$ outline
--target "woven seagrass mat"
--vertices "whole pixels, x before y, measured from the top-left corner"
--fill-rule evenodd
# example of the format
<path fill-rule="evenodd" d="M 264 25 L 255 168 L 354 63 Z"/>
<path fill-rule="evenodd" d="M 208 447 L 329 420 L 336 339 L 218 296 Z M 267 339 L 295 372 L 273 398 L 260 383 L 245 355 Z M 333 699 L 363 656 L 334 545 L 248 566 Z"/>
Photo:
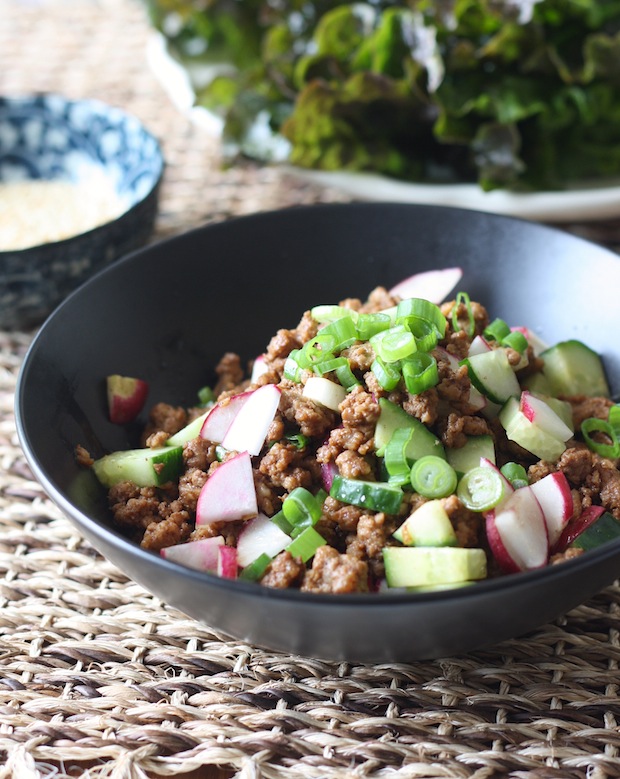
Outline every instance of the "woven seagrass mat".
<path fill-rule="evenodd" d="M 138 586 L 94 551 L 50 502 L 28 470 L 16 439 L 13 404 L 16 376 L 32 333 L 0 334 L 0 779 L 74 776 L 138 779 L 148 776 L 234 777 L 276 779 L 303 777 L 461 778 L 608 779 L 620 776 L 620 670 L 620 587 L 611 586 L 571 613 L 524 638 L 467 656 L 417 664 L 384 666 L 333 664 L 264 651 L 226 638 L 171 609 Z M 52 90 L 74 97 L 93 96 L 133 111 L 161 140 L 168 163 L 155 239 L 232 215 L 304 203 L 344 199 L 339 193 L 317 189 L 266 168 L 220 169 L 217 143 L 173 108 L 144 61 L 149 28 L 138 0 L 0 0 L 0 94 Z"/>

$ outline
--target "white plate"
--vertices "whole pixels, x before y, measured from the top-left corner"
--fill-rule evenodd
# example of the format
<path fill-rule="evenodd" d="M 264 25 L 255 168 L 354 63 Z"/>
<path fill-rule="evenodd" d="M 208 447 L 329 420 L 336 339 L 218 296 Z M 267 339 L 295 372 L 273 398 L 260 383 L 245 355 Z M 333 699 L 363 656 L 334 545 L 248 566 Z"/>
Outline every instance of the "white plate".
<path fill-rule="evenodd" d="M 409 183 L 370 173 L 329 172 L 303 169 L 282 163 L 282 171 L 319 185 L 335 189 L 361 200 L 424 204 L 448 205 L 542 221 L 560 223 L 602 221 L 620 216 L 620 181 L 605 185 L 596 185 L 555 192 L 549 191 L 521 194 L 500 190 L 485 192 L 475 184 L 434 185 Z M 175 105 L 193 121 L 215 135 L 222 132 L 222 120 L 206 109 L 195 105 L 195 96 L 192 79 L 185 68 L 170 54 L 164 36 L 154 32 L 148 41 L 147 56 L 150 67 Z M 215 66 L 198 74 L 199 79 L 208 80 L 219 67 Z"/>

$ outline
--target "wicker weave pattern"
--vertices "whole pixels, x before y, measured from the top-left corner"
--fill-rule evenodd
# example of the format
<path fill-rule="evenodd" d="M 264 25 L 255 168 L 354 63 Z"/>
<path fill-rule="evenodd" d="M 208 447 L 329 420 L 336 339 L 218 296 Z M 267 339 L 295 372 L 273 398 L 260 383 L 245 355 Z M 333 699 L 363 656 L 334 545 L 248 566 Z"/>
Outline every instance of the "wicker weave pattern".
<path fill-rule="evenodd" d="M 100 557 L 48 500 L 30 474 L 17 443 L 13 413 L 16 375 L 32 334 L 0 334 L 0 767 L 0 779 L 75 776 L 137 779 L 146 775 L 175 776 L 192 770 L 207 778 L 220 765 L 228 777 L 276 779 L 351 777 L 489 779 L 499 777 L 546 779 L 612 779 L 620 776 L 620 671 L 620 587 L 612 586 L 569 615 L 523 639 L 466 657 L 402 666 L 337 665 L 272 653 L 228 639 L 168 608 Z M 314 189 L 265 168 L 220 170 L 217 143 L 180 116 L 170 105 L 143 62 L 148 27 L 138 0 L 0 0 L 0 92 L 60 91 L 72 97 L 95 96 L 135 112 L 161 139 L 168 164 L 156 237 L 161 238 L 203 223 L 239 214 L 302 203 L 342 199 L 338 193 Z M 69 769 L 76 762 L 89 767 Z"/>

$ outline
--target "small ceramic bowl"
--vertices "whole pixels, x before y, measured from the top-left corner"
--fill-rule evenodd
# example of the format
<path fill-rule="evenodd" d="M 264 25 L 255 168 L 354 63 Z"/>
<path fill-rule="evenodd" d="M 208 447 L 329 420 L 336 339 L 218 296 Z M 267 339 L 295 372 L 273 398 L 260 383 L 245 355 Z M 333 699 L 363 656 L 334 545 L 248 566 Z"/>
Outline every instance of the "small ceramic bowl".
<path fill-rule="evenodd" d="M 49 94 L 29 97 L 0 97 L 0 288 L 0 329 L 26 329 L 38 325 L 66 296 L 94 273 L 123 255 L 146 243 L 153 230 L 164 163 L 158 140 L 135 118 L 119 109 L 94 100 L 68 100 L 61 96 Z M 54 182 L 55 190 L 41 188 L 41 182 Z M 72 211 L 67 195 L 75 200 Z M 103 192 L 108 196 L 104 206 Z"/>

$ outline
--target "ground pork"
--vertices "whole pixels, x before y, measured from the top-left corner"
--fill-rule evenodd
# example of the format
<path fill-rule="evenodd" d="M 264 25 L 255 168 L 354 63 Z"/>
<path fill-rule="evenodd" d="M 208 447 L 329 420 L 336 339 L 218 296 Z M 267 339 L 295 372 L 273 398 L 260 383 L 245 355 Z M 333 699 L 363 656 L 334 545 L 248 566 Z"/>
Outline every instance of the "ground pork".
<path fill-rule="evenodd" d="M 299 558 L 295 558 L 286 550 L 279 554 L 272 560 L 260 581 L 263 586 L 279 589 L 283 589 L 300 586 L 306 570 L 304 563 Z"/>
<path fill-rule="evenodd" d="M 460 448 L 464 446 L 469 436 L 493 435 L 492 431 L 487 421 L 482 417 L 466 415 L 460 415 L 454 412 L 449 414 L 441 423 L 441 439 L 444 445 L 451 448 Z"/>
<path fill-rule="evenodd" d="M 302 389 L 299 385 L 292 385 L 281 389 L 280 410 L 284 419 L 290 424 L 295 426 L 305 435 L 312 438 L 321 438 L 335 425 L 337 418 L 337 413 L 303 396 Z"/>
<path fill-rule="evenodd" d="M 314 555 L 312 566 L 305 574 L 301 590 L 307 592 L 339 594 L 368 591 L 368 566 L 366 562 L 354 558 L 346 554 L 341 554 L 335 549 L 326 545 L 320 547 Z"/>
<path fill-rule="evenodd" d="M 161 402 L 154 405 L 151 409 L 149 415 L 148 420 L 142 435 L 142 445 L 145 446 L 149 437 L 156 433 L 161 432 L 168 434 L 169 437 L 182 429 L 188 422 L 188 412 L 184 408 Z"/>
<path fill-rule="evenodd" d="M 572 410 L 573 422 L 575 430 L 579 430 L 583 421 L 588 418 L 592 417 L 604 420 L 607 420 L 610 407 L 614 405 L 611 399 L 600 397 L 591 398 L 584 395 L 571 397 L 567 399 L 571 406 Z"/>
<path fill-rule="evenodd" d="M 310 488 L 314 480 L 314 473 L 306 465 L 307 456 L 304 451 L 291 444 L 275 442 L 268 450 L 260 460 L 259 470 L 272 484 L 283 488 L 288 492 L 298 487 Z"/>
<path fill-rule="evenodd" d="M 190 520 L 189 513 L 184 510 L 171 513 L 167 518 L 149 523 L 146 528 L 140 544 L 142 548 L 157 552 L 164 548 L 187 541 L 191 535 L 192 527 Z"/>

